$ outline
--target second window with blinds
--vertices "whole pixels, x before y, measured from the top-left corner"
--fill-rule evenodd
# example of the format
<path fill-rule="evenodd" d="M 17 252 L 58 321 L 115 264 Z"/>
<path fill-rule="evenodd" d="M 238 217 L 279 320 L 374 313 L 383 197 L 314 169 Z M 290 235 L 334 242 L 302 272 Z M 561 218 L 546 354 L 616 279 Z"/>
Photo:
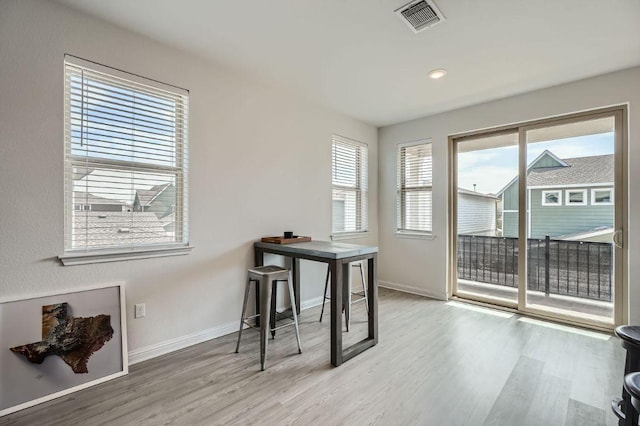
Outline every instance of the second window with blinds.
<path fill-rule="evenodd" d="M 368 225 L 368 151 L 367 145 L 344 137 L 334 135 L 332 139 L 332 223 L 332 236 L 337 237 L 351 233 L 366 232 Z"/>
<path fill-rule="evenodd" d="M 397 161 L 397 230 L 399 234 L 430 234 L 432 230 L 432 154 L 431 143 L 427 141 L 398 144 Z"/>

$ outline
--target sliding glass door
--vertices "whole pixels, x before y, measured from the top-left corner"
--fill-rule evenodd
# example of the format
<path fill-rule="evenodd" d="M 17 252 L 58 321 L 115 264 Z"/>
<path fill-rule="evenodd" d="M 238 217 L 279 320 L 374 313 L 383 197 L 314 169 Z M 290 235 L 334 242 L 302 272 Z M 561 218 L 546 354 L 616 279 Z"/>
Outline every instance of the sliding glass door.
<path fill-rule="evenodd" d="M 452 138 L 451 219 L 451 260 L 452 292 L 455 296 L 511 307 L 529 313 L 607 329 L 622 322 L 623 278 L 624 184 L 623 130 L 624 110 L 613 108 L 592 113 L 536 122 L 492 132 Z"/>
<path fill-rule="evenodd" d="M 505 205 L 499 195 L 502 188 L 518 174 L 519 149 L 517 131 L 510 130 L 466 139 L 457 142 L 457 168 L 455 196 L 457 216 L 455 224 L 456 228 L 456 253 L 457 295 L 515 307 L 518 301 L 518 221 L 517 198 Z M 505 214 L 507 219 L 508 229 L 505 229 Z"/>
<path fill-rule="evenodd" d="M 574 316 L 584 319 L 613 324 L 615 315 L 615 282 L 616 278 L 614 234 L 623 227 L 616 220 L 616 210 L 621 204 L 615 195 L 620 183 L 616 176 L 616 115 L 608 113 L 534 125 L 522 129 L 527 150 L 527 171 L 523 201 L 527 214 L 527 269 L 526 306 L 532 310 L 559 316 Z"/>

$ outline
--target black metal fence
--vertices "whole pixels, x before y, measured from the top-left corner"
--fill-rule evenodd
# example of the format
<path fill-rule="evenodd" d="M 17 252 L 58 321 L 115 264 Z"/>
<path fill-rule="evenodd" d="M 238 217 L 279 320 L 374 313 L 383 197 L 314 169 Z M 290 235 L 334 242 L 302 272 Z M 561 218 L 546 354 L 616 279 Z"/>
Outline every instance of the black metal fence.
<path fill-rule="evenodd" d="M 544 239 L 528 239 L 528 280 L 527 289 L 548 294 L 558 294 L 609 302 L 613 300 L 612 287 L 613 253 L 611 244 L 597 242 L 553 240 L 548 237 Z M 518 238 L 465 235 L 458 235 L 458 256 L 457 260 L 458 278 L 503 286 L 518 287 Z"/>

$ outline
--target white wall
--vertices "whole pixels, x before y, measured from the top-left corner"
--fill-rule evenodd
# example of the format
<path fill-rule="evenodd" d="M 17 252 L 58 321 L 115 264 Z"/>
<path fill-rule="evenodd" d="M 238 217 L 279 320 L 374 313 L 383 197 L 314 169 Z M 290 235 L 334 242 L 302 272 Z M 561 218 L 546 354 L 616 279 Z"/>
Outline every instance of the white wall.
<path fill-rule="evenodd" d="M 640 181 L 640 147 L 637 140 L 640 130 L 640 67 L 604 75 L 475 106 L 444 113 L 386 127 L 379 129 L 379 156 L 380 213 L 379 231 L 380 259 L 379 274 L 380 280 L 395 283 L 396 287 L 442 298 L 446 298 L 447 209 L 448 135 L 624 103 L 629 103 L 629 145 L 628 150 L 630 191 L 628 210 L 630 219 L 627 245 L 629 249 L 630 302 L 630 323 L 640 323 L 640 283 L 632 277 L 640 276 L 640 194 L 633 190 L 633 185 Z M 433 144 L 433 231 L 436 237 L 431 240 L 405 239 L 395 235 L 396 204 L 395 199 L 396 171 L 395 155 L 396 144 L 431 137 Z"/>
<path fill-rule="evenodd" d="M 205 332 L 205 336 L 235 329 L 240 314 L 246 269 L 253 261 L 252 242 L 258 238 L 288 230 L 320 240 L 328 238 L 331 231 L 331 136 L 333 132 L 369 144 L 370 198 L 370 236 L 356 242 L 377 244 L 377 131 L 374 127 L 246 79 L 217 65 L 48 1 L 4 0 L 0 3 L 0 298 L 122 280 L 127 286 L 129 350 L 136 351 L 174 339 Z M 68 267 L 60 266 L 55 257 L 63 253 L 63 55 L 67 53 L 190 90 L 190 236 L 194 250 L 191 255 Z M 303 263 L 302 301 L 320 298 L 323 288 L 324 268 Z M 147 315 L 145 319 L 133 319 L 133 303 L 146 303 Z"/>

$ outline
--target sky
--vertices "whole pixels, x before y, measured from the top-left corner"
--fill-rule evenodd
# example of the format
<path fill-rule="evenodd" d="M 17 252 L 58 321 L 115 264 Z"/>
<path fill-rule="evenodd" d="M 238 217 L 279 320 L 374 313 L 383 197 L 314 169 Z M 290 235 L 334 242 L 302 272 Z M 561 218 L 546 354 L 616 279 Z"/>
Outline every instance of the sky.
<path fill-rule="evenodd" d="M 176 140 L 177 116 L 180 109 L 175 100 L 119 85 L 114 82 L 105 82 L 85 76 L 79 71 L 74 71 L 68 81 L 70 118 L 69 123 L 71 153 L 74 157 L 75 168 L 82 177 L 73 181 L 73 192 L 87 192 L 105 198 L 132 203 L 137 191 L 168 183 L 176 184 L 176 157 L 179 144 Z M 85 165 L 83 160 L 100 160 L 106 163 L 101 165 Z M 129 167 L 121 162 L 135 162 L 138 167 Z M 88 169 L 92 171 L 88 175 L 81 172 Z M 142 171 L 146 165 L 150 171 Z M 156 165 L 158 170 L 153 170 Z"/>
<path fill-rule="evenodd" d="M 467 152 L 458 154 L 458 187 L 473 190 L 476 183 L 475 191 L 495 194 L 505 187 L 518 173 L 518 146 L 509 146 L 478 151 Z M 605 133 L 544 142 L 529 143 L 527 147 L 527 163 L 529 164 L 546 149 L 561 159 L 592 156 L 608 154 L 612 154 L 614 149 L 614 133 Z"/>

